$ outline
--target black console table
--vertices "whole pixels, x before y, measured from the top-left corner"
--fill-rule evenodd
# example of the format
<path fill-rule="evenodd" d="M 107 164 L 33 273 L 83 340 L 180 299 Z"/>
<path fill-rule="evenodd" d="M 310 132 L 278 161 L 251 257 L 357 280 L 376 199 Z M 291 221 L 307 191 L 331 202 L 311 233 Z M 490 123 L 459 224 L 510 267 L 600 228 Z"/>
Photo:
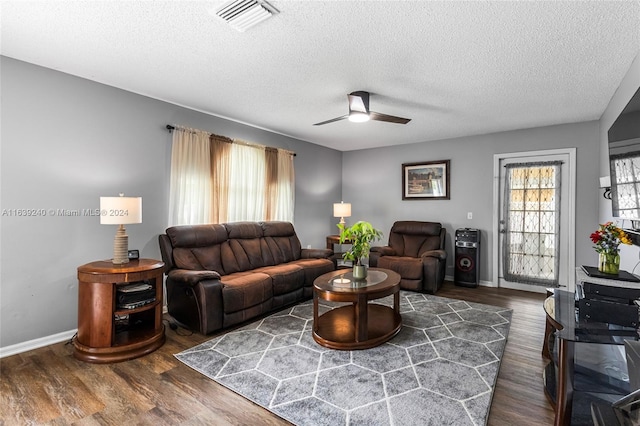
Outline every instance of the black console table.
<path fill-rule="evenodd" d="M 623 345 L 625 340 L 640 340 L 640 330 L 638 326 L 638 307 L 634 300 L 640 297 L 640 283 L 626 282 L 616 280 L 594 279 L 579 269 L 577 273 L 577 287 L 575 293 L 557 289 L 545 300 L 544 305 L 547 318 L 543 355 L 551 360 L 544 370 L 545 393 L 554 407 L 556 413 L 554 425 L 571 425 L 572 418 L 589 416 L 590 400 L 599 400 L 612 401 L 630 392 L 628 382 L 602 372 L 585 369 L 575 350 L 576 344 Z M 550 344 L 552 338 L 555 344 Z"/>

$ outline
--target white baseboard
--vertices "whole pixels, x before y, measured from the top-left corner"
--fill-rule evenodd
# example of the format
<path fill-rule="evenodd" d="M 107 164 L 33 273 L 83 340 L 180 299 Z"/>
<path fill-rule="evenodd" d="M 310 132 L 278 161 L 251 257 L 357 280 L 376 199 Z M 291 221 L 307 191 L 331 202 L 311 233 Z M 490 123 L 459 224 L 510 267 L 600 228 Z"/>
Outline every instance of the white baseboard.
<path fill-rule="evenodd" d="M 2 358 L 39 348 L 71 339 L 76 333 L 77 329 L 64 332 L 20 343 L 6 347 L 0 348 L 0 358 Z"/>
<path fill-rule="evenodd" d="M 35 349 L 67 340 L 69 340 L 77 333 L 77 329 L 76 329 L 56 334 L 20 343 L 6 347 L 0 347 L 0 358 L 2 358 Z M 163 308 L 163 314 L 169 313 L 166 304 Z"/>

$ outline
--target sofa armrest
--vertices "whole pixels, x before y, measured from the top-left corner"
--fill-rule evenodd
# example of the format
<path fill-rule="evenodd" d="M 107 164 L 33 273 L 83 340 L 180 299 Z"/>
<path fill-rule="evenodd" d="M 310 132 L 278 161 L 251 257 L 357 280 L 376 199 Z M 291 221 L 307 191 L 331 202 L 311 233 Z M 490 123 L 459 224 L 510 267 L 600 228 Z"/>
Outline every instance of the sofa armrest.
<path fill-rule="evenodd" d="M 206 272 L 220 276 L 215 272 L 209 271 L 171 270 L 166 281 L 166 300 L 168 312 L 174 319 L 187 328 L 204 334 L 208 334 L 223 328 L 224 320 L 223 298 L 222 293 L 223 286 L 218 278 L 204 278 Z M 197 279 L 202 276 L 202 280 Z"/>
<path fill-rule="evenodd" d="M 315 249 L 301 249 L 301 258 L 305 259 L 318 258 L 323 258 L 330 259 L 334 254 L 333 250 L 329 249 Z"/>
<path fill-rule="evenodd" d="M 168 276 L 177 283 L 181 284 L 185 284 L 192 287 L 202 281 L 211 279 L 218 280 L 220 279 L 220 275 L 218 272 L 206 270 L 199 271 L 195 270 L 175 269 L 168 272 Z"/>
<path fill-rule="evenodd" d="M 422 252 L 421 258 L 429 257 L 433 257 L 436 258 L 440 260 L 446 260 L 447 258 L 447 254 L 445 250 L 441 250 L 440 249 L 436 250 L 430 250 L 423 253 Z"/>

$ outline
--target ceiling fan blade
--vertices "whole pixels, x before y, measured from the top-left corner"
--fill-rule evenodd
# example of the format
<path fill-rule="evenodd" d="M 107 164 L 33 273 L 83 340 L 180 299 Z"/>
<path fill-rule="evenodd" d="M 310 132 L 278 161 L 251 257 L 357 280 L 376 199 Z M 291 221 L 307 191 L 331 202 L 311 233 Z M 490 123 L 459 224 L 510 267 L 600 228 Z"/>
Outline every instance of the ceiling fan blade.
<path fill-rule="evenodd" d="M 351 92 L 348 96 L 349 104 L 349 111 L 356 111 L 365 113 L 369 113 L 369 93 L 362 91 Z"/>
<path fill-rule="evenodd" d="M 348 115 L 344 115 L 344 116 L 339 117 L 328 120 L 321 122 L 313 124 L 315 125 L 322 125 L 334 122 L 348 118 Z"/>
<path fill-rule="evenodd" d="M 402 124 L 407 124 L 411 119 L 404 118 L 370 111 L 369 114 L 370 119 L 373 120 L 393 123 Z"/>

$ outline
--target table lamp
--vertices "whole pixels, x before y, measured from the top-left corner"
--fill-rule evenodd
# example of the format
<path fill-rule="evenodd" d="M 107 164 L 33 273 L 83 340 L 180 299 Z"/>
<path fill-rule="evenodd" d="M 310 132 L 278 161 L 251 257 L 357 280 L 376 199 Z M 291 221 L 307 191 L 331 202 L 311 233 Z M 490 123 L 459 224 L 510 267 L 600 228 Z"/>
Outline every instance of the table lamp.
<path fill-rule="evenodd" d="M 333 216 L 336 217 L 340 217 L 340 221 L 339 223 L 344 225 L 345 223 L 344 217 L 350 217 L 351 215 L 351 204 L 342 202 L 340 203 L 334 203 L 333 206 Z"/>
<path fill-rule="evenodd" d="M 129 262 L 128 251 L 128 237 L 125 230 L 124 224 L 135 224 L 142 223 L 142 197 L 125 197 L 121 192 L 119 197 L 100 197 L 100 223 L 104 225 L 119 225 L 114 240 L 114 252 L 112 262 L 114 264 L 125 264 Z"/>

